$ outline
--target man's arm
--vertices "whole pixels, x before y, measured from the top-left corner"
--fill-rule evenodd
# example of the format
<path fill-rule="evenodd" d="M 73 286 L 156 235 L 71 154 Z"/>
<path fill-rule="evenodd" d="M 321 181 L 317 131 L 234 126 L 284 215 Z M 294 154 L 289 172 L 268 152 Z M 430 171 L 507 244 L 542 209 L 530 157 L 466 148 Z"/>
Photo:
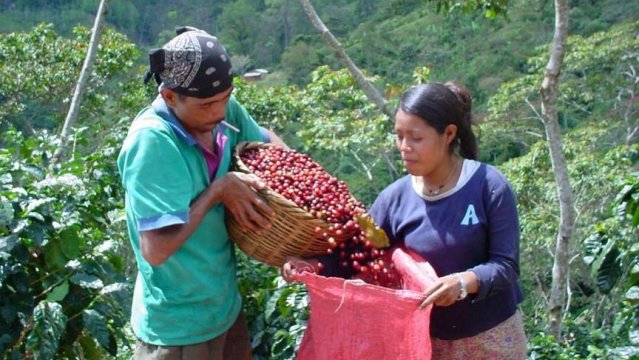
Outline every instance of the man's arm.
<path fill-rule="evenodd" d="M 266 131 L 269 137 L 269 142 L 272 144 L 280 146 L 287 150 L 290 149 L 279 136 L 278 136 L 272 131 L 268 129 L 264 128 L 262 130 Z"/>
<path fill-rule="evenodd" d="M 191 205 L 189 209 L 189 222 L 182 224 L 174 225 L 152 230 L 140 232 L 140 244 L 141 252 L 146 261 L 155 266 L 161 265 L 182 246 L 193 233 L 211 207 L 221 202 L 235 217 L 242 227 L 259 233 L 261 229 L 271 227 L 269 218 L 262 216 L 259 211 L 270 215 L 274 214 L 273 210 L 267 206 L 252 188 L 261 189 L 265 186 L 261 180 L 255 176 L 236 172 L 231 172 L 218 180 L 213 182 Z"/>

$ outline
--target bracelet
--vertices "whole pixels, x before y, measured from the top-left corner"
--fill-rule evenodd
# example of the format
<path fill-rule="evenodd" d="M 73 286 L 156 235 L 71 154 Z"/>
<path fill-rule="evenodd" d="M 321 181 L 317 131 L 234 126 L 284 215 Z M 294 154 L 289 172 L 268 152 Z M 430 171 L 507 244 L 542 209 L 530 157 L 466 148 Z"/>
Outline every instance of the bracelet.
<path fill-rule="evenodd" d="M 459 273 L 456 273 L 455 275 L 459 281 L 460 287 L 460 292 L 457 298 L 457 301 L 462 300 L 466 298 L 468 294 L 466 281 L 464 277 Z"/>

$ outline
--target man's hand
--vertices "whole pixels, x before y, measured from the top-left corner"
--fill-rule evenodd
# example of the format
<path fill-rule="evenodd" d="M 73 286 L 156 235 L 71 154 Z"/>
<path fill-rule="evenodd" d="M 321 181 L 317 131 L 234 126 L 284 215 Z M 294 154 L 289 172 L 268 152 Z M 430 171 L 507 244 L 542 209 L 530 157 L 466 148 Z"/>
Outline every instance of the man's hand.
<path fill-rule="evenodd" d="M 265 184 L 255 175 L 236 172 L 230 172 L 219 180 L 219 187 L 220 201 L 239 223 L 242 229 L 249 230 L 259 233 L 264 229 L 268 229 L 272 226 L 269 217 L 276 215 L 275 213 L 253 189 L 259 190 L 264 188 Z"/>
<path fill-rule="evenodd" d="M 220 179 L 215 181 L 201 194 L 191 204 L 189 211 L 189 222 L 184 224 L 178 224 L 162 228 L 140 232 L 140 246 L 143 257 L 152 265 L 156 266 L 160 265 L 182 246 L 193 233 L 212 206 L 221 202 L 233 215 L 244 229 L 249 229 L 259 233 L 263 229 L 272 226 L 267 216 L 273 216 L 274 212 L 253 189 L 261 189 L 265 187 L 262 181 L 254 175 L 231 172 Z"/>

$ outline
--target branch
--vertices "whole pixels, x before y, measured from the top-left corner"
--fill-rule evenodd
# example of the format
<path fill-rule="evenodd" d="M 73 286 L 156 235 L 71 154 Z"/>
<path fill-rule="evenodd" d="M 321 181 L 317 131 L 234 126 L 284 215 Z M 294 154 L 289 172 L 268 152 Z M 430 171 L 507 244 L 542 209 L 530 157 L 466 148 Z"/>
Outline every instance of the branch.
<path fill-rule="evenodd" d="M 366 174 L 369 181 L 373 181 L 373 178 L 369 167 L 367 167 L 365 163 L 362 160 L 357 154 L 355 151 L 351 150 L 350 151 L 351 153 L 360 164 L 364 170 Z"/>
<path fill-rule="evenodd" d="M 59 162 L 63 154 L 69 130 L 75 123 L 84 91 L 91 73 L 91 69 L 96 56 L 101 35 L 101 24 L 103 17 L 106 13 L 108 0 L 101 0 L 99 6 L 97 14 L 94 23 L 88 50 L 78 81 L 76 85 L 71 103 L 60 136 L 60 143 L 52 158 L 50 166 L 51 170 Z"/>
<path fill-rule="evenodd" d="M 530 107 L 533 112 L 534 112 L 536 119 L 540 120 L 543 123 L 544 122 L 543 117 L 537 110 L 534 105 L 530 102 L 528 98 L 525 99 L 526 104 Z"/>
<path fill-rule="evenodd" d="M 387 151 L 382 151 L 382 155 L 386 161 L 389 171 L 389 175 L 393 178 L 397 177 L 397 176 L 399 173 L 392 161 L 389 157 Z"/>
<path fill-rule="evenodd" d="M 333 35 L 320 18 L 309 0 L 300 0 L 301 3 L 308 17 L 313 25 L 333 49 L 337 58 L 343 66 L 347 68 L 356 81 L 363 90 L 367 97 L 380 111 L 388 116 L 392 122 L 394 118 L 394 111 L 386 100 L 382 95 L 364 75 L 345 51 L 340 43 Z"/>

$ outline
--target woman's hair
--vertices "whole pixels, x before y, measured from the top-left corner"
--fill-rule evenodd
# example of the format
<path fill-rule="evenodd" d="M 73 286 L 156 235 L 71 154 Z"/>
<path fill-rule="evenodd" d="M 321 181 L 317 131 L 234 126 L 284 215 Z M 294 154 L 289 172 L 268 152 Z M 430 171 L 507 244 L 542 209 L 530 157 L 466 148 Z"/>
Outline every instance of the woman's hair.
<path fill-rule="evenodd" d="M 472 129 L 472 99 L 469 91 L 462 85 L 451 81 L 444 84 L 436 83 L 421 84 L 411 87 L 405 91 L 400 100 L 399 108 L 406 113 L 420 117 L 440 134 L 444 133 L 446 127 L 451 123 L 457 126 L 457 134 L 451 145 L 451 151 L 455 151 L 455 146 L 459 146 L 459 154 L 466 159 L 477 159 L 478 152 L 477 139 Z"/>

